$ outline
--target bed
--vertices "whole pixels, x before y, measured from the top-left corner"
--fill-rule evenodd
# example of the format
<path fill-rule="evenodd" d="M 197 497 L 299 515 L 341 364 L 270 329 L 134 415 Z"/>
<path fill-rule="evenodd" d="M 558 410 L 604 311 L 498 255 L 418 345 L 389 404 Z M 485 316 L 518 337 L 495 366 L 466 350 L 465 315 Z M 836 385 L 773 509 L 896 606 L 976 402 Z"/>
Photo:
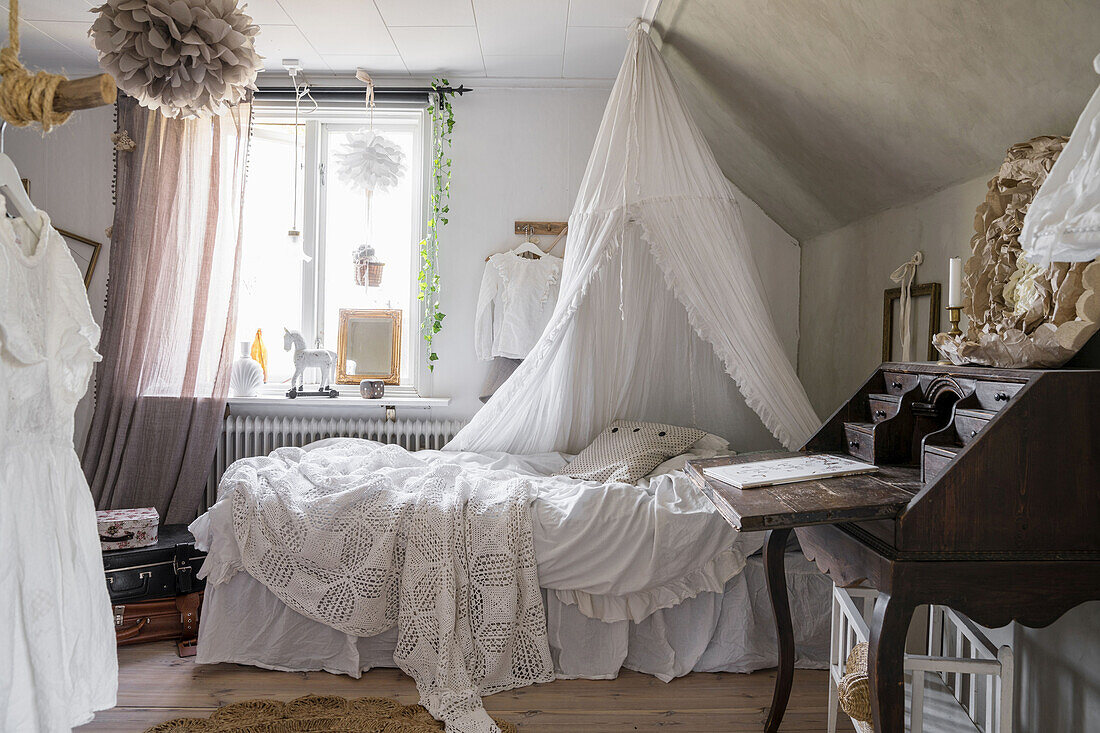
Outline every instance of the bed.
<path fill-rule="evenodd" d="M 637 484 L 599 483 L 549 475 L 566 464 L 567 456 L 557 453 L 522 455 L 421 451 L 415 454 L 420 460 L 536 476 L 537 493 L 530 502 L 535 552 L 555 675 L 559 678 L 611 679 L 624 667 L 668 680 L 695 671 L 747 672 L 775 666 L 776 642 L 759 551 L 764 540 L 761 533 L 738 533 L 722 520 L 681 470 L 687 459 L 716 456 L 727 449 L 726 441 L 708 436 L 685 453 L 663 463 Z M 354 636 L 298 613 L 241 567 L 230 501 L 220 501 L 191 525 L 198 545 L 210 553 L 202 571 L 208 579 L 196 660 L 200 663 L 232 662 L 285 671 L 324 671 L 356 677 L 373 667 L 394 667 L 395 628 L 372 636 Z M 796 631 L 799 667 L 824 668 L 828 660 L 830 582 L 795 552 L 787 561 L 788 584 Z M 332 445 L 332 439 L 307 446 L 304 452 Z"/>

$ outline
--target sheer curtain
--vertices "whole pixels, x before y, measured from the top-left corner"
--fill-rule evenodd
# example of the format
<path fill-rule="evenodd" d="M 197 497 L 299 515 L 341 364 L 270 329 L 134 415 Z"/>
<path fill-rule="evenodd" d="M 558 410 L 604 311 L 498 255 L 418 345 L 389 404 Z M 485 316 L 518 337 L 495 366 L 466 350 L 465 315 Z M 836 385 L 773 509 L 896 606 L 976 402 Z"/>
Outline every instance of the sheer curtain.
<path fill-rule="evenodd" d="M 448 444 L 447 449 L 527 453 L 551 450 L 579 451 L 614 418 L 653 420 L 698 427 L 726 437 L 736 435 L 746 420 L 760 420 L 782 445 L 799 448 L 820 424 L 776 334 L 743 226 L 737 198 L 682 101 L 658 51 L 645 28 L 636 23 L 624 62 L 613 88 L 570 221 L 560 295 L 549 324 L 528 357 L 465 428 Z"/>
<path fill-rule="evenodd" d="M 197 514 L 225 408 L 234 331 L 241 235 L 240 221 L 251 115 L 251 106 L 245 102 L 220 117 L 177 121 L 139 106 L 134 99 L 121 95 L 118 105 L 118 128 L 127 130 L 138 146 L 131 152 L 117 152 L 116 203 L 111 242 L 107 304 L 100 349 L 104 357 L 97 370 L 95 407 L 82 463 L 98 508 L 157 507 L 163 522 L 184 523 Z"/>

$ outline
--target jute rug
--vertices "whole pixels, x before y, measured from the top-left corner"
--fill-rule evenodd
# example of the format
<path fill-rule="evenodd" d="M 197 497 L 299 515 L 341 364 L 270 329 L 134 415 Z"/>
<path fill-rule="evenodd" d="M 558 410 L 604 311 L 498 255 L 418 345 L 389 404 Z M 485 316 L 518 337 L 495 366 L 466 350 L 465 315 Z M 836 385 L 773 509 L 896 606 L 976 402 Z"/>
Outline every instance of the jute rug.
<path fill-rule="evenodd" d="M 309 695 L 285 703 L 269 699 L 252 700 L 221 707 L 208 718 L 182 718 L 168 721 L 148 729 L 145 733 L 294 733 L 306 731 L 321 733 L 436 733 L 445 729 L 443 723 L 436 721 L 421 705 L 404 705 L 392 699 L 376 697 L 350 699 L 334 696 Z M 493 718 L 504 733 L 517 733 L 516 725 Z"/>

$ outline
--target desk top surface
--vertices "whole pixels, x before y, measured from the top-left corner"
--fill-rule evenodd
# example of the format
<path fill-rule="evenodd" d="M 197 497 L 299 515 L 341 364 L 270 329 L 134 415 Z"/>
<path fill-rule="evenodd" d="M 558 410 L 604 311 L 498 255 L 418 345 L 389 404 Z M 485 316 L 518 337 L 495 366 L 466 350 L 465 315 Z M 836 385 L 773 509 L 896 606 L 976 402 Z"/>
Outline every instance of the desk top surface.
<path fill-rule="evenodd" d="M 703 477 L 702 470 L 709 467 L 795 456 L 797 452 L 769 451 L 726 457 L 688 461 L 687 474 L 706 494 L 726 520 L 738 530 L 752 531 L 843 522 L 893 518 L 900 514 L 921 486 L 919 467 L 886 465 L 874 473 L 821 479 L 743 490 L 720 481 Z"/>

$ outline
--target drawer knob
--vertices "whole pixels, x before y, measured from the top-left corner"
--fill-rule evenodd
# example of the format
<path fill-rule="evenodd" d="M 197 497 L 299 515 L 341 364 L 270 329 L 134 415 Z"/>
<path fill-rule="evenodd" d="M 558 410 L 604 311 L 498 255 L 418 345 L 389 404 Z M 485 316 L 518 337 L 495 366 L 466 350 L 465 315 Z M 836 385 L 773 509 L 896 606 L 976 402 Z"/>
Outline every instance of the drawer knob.
<path fill-rule="evenodd" d="M 1009 400 L 1009 396 L 1006 392 L 1000 391 L 994 395 L 994 401 L 1005 401 Z"/>
<path fill-rule="evenodd" d="M 884 410 L 879 409 L 874 411 L 874 416 L 877 417 L 882 418 L 886 417 L 886 411 Z"/>
<path fill-rule="evenodd" d="M 848 444 L 850 448 L 858 448 L 860 444 L 859 441 L 855 440 L 851 440 Z"/>
<path fill-rule="evenodd" d="M 891 382 L 891 387 L 894 389 L 901 389 L 903 386 L 901 382 L 896 380 Z"/>
<path fill-rule="evenodd" d="M 973 429 L 971 430 L 970 431 L 970 437 L 974 437 L 977 435 L 978 431 L 977 429 Z"/>

